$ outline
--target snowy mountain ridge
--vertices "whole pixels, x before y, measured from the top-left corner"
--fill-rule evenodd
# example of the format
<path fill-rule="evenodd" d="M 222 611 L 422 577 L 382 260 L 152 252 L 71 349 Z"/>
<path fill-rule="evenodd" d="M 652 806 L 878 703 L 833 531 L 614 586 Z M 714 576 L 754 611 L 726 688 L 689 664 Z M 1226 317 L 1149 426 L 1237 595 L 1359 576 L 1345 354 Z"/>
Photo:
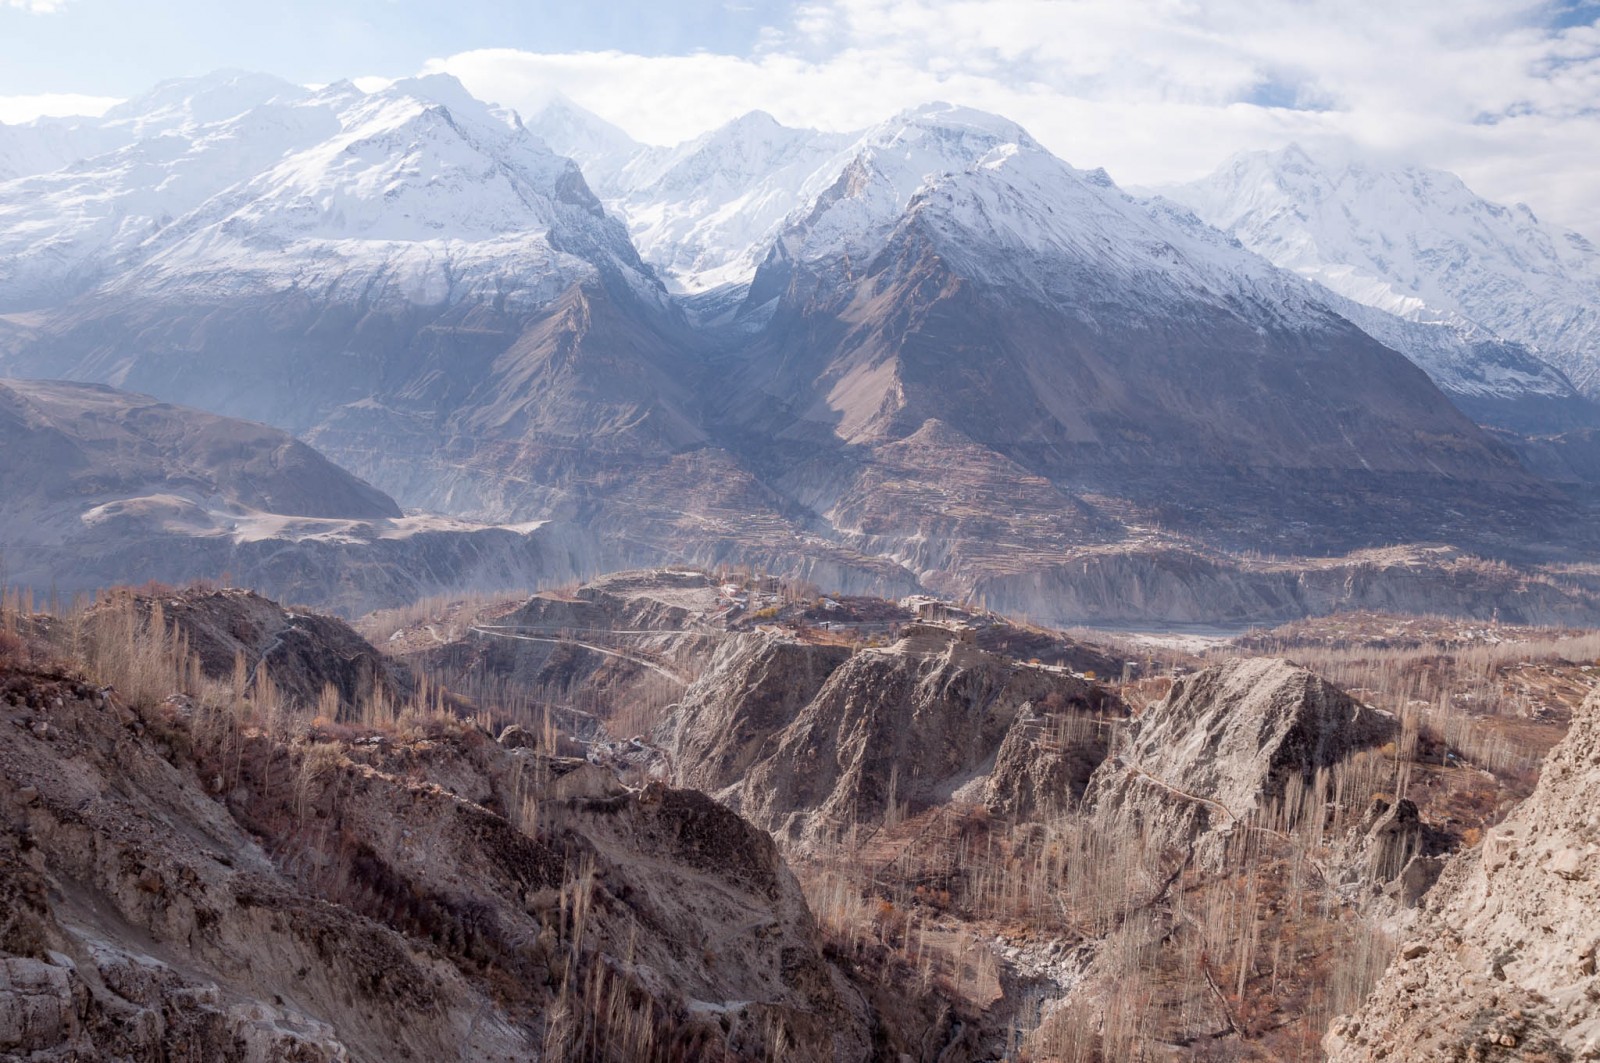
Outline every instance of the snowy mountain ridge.
<path fill-rule="evenodd" d="M 781 238 L 783 259 L 811 270 L 842 271 L 847 279 L 867 272 L 875 255 L 898 232 L 915 229 L 934 242 L 937 252 L 973 280 L 1079 310 L 1116 301 L 1142 313 L 1197 298 L 1207 301 L 1245 300 L 1268 316 L 1285 315 L 1304 326 L 1324 312 L 1305 297 L 1304 285 L 1187 215 L 1140 202 L 1120 191 L 1103 171 L 1081 171 L 1048 152 L 1017 124 L 983 113 L 936 103 L 916 108 L 880 125 L 857 142 L 838 177 L 804 209 L 793 214 Z"/>
<path fill-rule="evenodd" d="M 516 304 L 544 305 L 577 280 L 595 275 L 597 263 L 645 292 L 656 287 L 618 223 L 607 217 L 572 161 L 555 155 L 515 117 L 474 100 L 452 77 L 438 75 L 402 81 L 368 95 L 346 81 L 315 91 L 277 92 L 270 82 L 187 98 L 171 84 L 150 95 L 150 111 L 113 113 L 112 121 L 158 132 L 65 168 L 0 185 L 0 308 L 25 309 L 70 297 L 104 282 L 110 292 L 191 290 L 215 297 L 251 291 L 349 291 L 371 298 L 437 303 L 471 292 L 497 292 Z"/>
<path fill-rule="evenodd" d="M 473 298 L 518 312 L 545 308 L 573 284 L 608 275 L 663 306 L 662 280 L 682 294 L 741 288 L 778 266 L 858 277 L 897 232 L 917 230 L 974 279 L 1068 307 L 1143 311 L 1193 300 L 1247 309 L 1251 321 L 1313 327 L 1336 314 L 1408 356 L 1454 396 L 1572 398 L 1569 381 L 1514 340 L 1583 370 L 1583 355 L 1525 338 L 1595 329 L 1597 253 L 1578 236 L 1545 231 L 1527 211 L 1486 204 L 1448 174 L 1374 171 L 1351 162 L 1335 181 L 1296 148 L 1271 156 L 1240 156 L 1216 176 L 1178 192 L 1187 207 L 1123 193 L 1102 170 L 1075 170 L 1006 118 L 940 102 L 913 108 L 856 135 L 790 128 L 757 111 L 676 147 L 648 147 L 561 97 L 526 124 L 514 113 L 479 102 L 448 75 L 404 80 L 369 94 L 344 81 L 312 91 L 263 75 L 228 72 L 166 84 L 74 129 L 121 145 L 51 170 L 0 183 L 0 312 L 49 308 L 97 288 L 112 296 L 181 295 L 212 299 L 291 292 L 344 301 L 436 306 Z M 1473 309 L 1506 292 L 1494 315 Z M 0 127 L 0 150 L 20 127 Z"/>
<path fill-rule="evenodd" d="M 627 224 L 638 250 L 678 292 L 693 293 L 749 279 L 786 216 L 796 208 L 806 187 L 855 137 L 786 127 L 763 112 L 753 112 L 673 148 L 643 145 L 560 97 L 528 123 L 555 151 L 578 161 L 595 190 Z"/>
<path fill-rule="evenodd" d="M 51 172 L 71 164 L 164 133 L 179 132 L 237 116 L 247 110 L 272 101 L 291 102 L 306 97 L 308 90 L 270 75 L 225 69 L 202 77 L 165 80 L 137 98 L 116 105 L 99 117 L 47 117 L 12 125 L 0 123 L 0 181 Z"/>
<path fill-rule="evenodd" d="M 1412 359 L 1449 393 L 1472 401 L 1534 396 L 1576 403 L 1572 386 L 1562 374 L 1515 345 L 1497 342 L 1483 331 L 1408 320 L 1366 306 L 1286 272 L 1168 199 L 1141 199 L 1121 191 L 1103 170 L 1079 170 L 1048 152 L 1014 122 L 936 103 L 916 108 L 876 127 L 829 164 L 839 175 L 791 216 L 773 251 L 775 262 L 854 275 L 864 272 L 895 229 L 919 227 L 937 242 L 938 252 L 976 280 L 1089 314 L 1117 310 L 1133 318 L 1159 308 L 1208 303 L 1241 312 L 1262 327 L 1323 328 L 1335 314 Z M 820 171 L 802 197 L 811 194 L 827 171 Z"/>
<path fill-rule="evenodd" d="M 1549 426 L 1548 408 L 1587 404 L 1522 352 L 1470 347 L 1458 332 L 1387 316 L 1361 330 L 1328 290 L 1276 266 L 1174 202 L 1127 195 L 1102 171 L 1071 167 L 1006 118 L 946 103 L 918 106 L 854 135 L 812 134 L 755 113 L 678 148 L 645 149 L 569 107 L 534 124 L 472 98 L 454 79 L 433 76 L 365 92 L 350 82 L 291 92 L 227 80 L 214 108 L 164 90 L 128 144 L 0 187 L 0 369 L 14 376 L 103 382 L 295 432 L 408 507 L 498 521 L 576 521 L 626 565 L 719 556 L 773 570 L 803 564 L 821 580 L 982 587 L 1016 586 L 1023 607 L 1057 598 L 1057 578 L 1084 544 L 1147 543 L 1153 525 L 1182 527 L 1179 542 L 1337 552 L 1381 542 L 1522 542 L 1567 518 L 1564 497 L 1474 424 Z M 588 153 L 588 177 L 566 152 Z"/>
<path fill-rule="evenodd" d="M 1413 167 L 1378 168 L 1355 161 L 1321 163 L 1296 145 L 1278 151 L 1240 153 L 1207 178 L 1167 190 L 1167 194 L 1191 206 L 1205 221 L 1238 237 L 1250 249 L 1357 302 L 1412 321 L 1432 322 L 1525 345 L 1564 371 L 1587 393 L 1600 389 L 1600 251 L 1583 236 L 1546 225 L 1526 206 L 1505 207 L 1480 198 L 1453 174 Z"/>

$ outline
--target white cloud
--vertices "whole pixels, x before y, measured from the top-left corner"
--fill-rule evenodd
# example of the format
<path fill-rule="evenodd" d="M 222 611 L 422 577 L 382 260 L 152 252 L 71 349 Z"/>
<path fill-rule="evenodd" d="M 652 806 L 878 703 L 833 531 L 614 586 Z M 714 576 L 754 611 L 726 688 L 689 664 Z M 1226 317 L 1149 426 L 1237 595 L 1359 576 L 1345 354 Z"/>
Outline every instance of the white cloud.
<path fill-rule="evenodd" d="M 120 98 L 67 93 L 0 96 L 0 123 L 13 124 L 47 116 L 98 116 L 122 101 Z"/>
<path fill-rule="evenodd" d="M 50 14 L 58 12 L 66 6 L 68 0 L 0 0 L 0 7 L 18 9 L 35 14 Z"/>
<path fill-rule="evenodd" d="M 1413 0 L 1400 11 L 1391 0 L 963 0 L 812 0 L 799 6 L 791 23 L 765 31 L 754 54 L 650 57 L 618 52 L 542 54 L 505 49 L 460 53 L 428 64 L 457 75 L 478 95 L 529 111 L 559 90 L 644 140 L 673 143 L 758 107 L 789 123 L 840 129 L 860 128 L 912 104 L 942 98 L 1003 113 L 1024 124 L 1056 152 L 1079 166 L 1105 166 L 1124 183 L 1152 184 L 1198 176 L 1234 151 L 1300 141 L 1310 146 L 1344 144 L 1383 157 L 1455 170 L 1491 199 L 1527 201 L 1542 213 L 1600 236 L 1600 202 L 1593 197 L 1594 158 L 1600 155 L 1600 24 L 1547 29 L 1552 0 Z"/>
<path fill-rule="evenodd" d="M 398 79 L 378 76 L 362 76 L 351 79 L 352 84 L 365 93 L 377 92 L 393 84 Z"/>

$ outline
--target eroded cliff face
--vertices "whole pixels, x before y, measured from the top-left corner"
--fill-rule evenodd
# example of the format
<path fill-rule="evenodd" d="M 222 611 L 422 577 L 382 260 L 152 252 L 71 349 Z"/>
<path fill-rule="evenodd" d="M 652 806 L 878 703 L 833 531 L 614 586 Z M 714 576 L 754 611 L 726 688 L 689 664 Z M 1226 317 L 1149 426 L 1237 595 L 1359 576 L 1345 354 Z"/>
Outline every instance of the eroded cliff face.
<path fill-rule="evenodd" d="M 949 800 L 957 790 L 973 784 L 973 796 L 1011 813 L 1073 801 L 1106 748 L 1094 725 L 1123 715 L 1122 704 L 1102 690 L 1062 669 L 1029 665 L 978 649 L 951 631 L 913 624 L 911 633 L 891 647 L 855 651 L 757 636 L 726 646 L 662 731 L 675 778 L 714 791 L 754 822 L 792 840 L 817 841 Z M 1072 748 L 1058 764 L 1038 769 L 1033 754 L 1062 741 Z M 988 778 L 1002 748 L 1010 749 L 1004 773 Z M 1082 729 L 1059 723 L 1070 716 L 1088 721 Z"/>
<path fill-rule="evenodd" d="M 715 792 L 739 784 L 761 760 L 773 754 L 783 731 L 798 718 L 836 670 L 852 658 L 850 647 L 809 645 L 785 638 L 760 634 L 734 635 L 721 644 L 703 676 L 685 692 L 682 709 L 668 718 L 657 737 L 670 758 L 670 769 L 679 783 Z"/>
<path fill-rule="evenodd" d="M 1334 1022 L 1323 1045 L 1336 1063 L 1372 1060 L 1559 1060 L 1600 1058 L 1600 976 L 1596 976 L 1600 937 L 1600 811 L 1594 798 L 1600 785 L 1600 695 L 1592 693 L 1574 717 L 1568 736 L 1549 754 L 1535 792 L 1475 847 L 1455 856 L 1425 900 L 1425 911 L 1377 988 L 1358 1012 Z"/>
<path fill-rule="evenodd" d="M 1096 829 L 1111 837 L 1143 838 L 1152 849 L 1184 850 L 1197 845 L 1202 859 L 1217 862 L 1229 837 L 1275 799 L 1282 798 L 1292 779 L 1305 785 L 1356 751 L 1383 743 L 1398 733 L 1398 721 L 1364 706 L 1314 673 L 1279 658 L 1237 659 L 1178 680 L 1166 698 L 1146 712 L 1131 733 L 1128 745 L 1096 772 L 1090 787 L 1089 802 Z"/>

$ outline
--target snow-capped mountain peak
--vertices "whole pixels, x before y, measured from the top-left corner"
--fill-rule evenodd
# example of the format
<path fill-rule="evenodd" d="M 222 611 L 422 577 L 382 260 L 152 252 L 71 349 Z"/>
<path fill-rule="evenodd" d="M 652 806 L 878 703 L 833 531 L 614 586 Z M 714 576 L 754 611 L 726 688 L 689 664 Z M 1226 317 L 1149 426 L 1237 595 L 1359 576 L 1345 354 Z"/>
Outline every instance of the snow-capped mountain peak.
<path fill-rule="evenodd" d="M 385 278 L 369 295 L 391 292 L 413 302 L 437 302 L 486 285 L 538 304 L 592 271 L 625 274 L 642 290 L 654 286 L 618 223 L 608 218 L 572 161 L 556 155 L 512 114 L 475 100 L 453 76 L 436 75 L 399 81 L 369 94 L 343 82 L 316 91 L 276 92 L 271 84 L 218 79 L 232 102 L 266 94 L 270 98 L 226 119 L 201 123 L 176 84 L 151 94 L 158 113 L 189 114 L 189 123 L 60 171 L 0 187 L 0 305 L 27 306 L 60 298 L 112 276 L 118 290 L 272 290 L 288 287 L 335 292 Z M 45 242 L 33 236 L 47 218 L 53 233 Z M 208 81 L 199 92 L 220 91 Z"/>
<path fill-rule="evenodd" d="M 1482 199 L 1454 174 L 1417 167 L 1379 167 L 1354 158 L 1321 160 L 1294 146 L 1275 152 L 1248 152 L 1234 156 L 1209 177 L 1168 191 L 1170 195 L 1192 206 L 1204 220 L 1237 236 L 1248 248 L 1355 301 L 1415 321 L 1447 323 L 1527 345 L 1564 370 L 1586 391 L 1600 390 L 1600 255 L 1586 238 L 1545 225 L 1524 205 L 1508 207 Z"/>
<path fill-rule="evenodd" d="M 344 80 L 311 91 L 264 75 L 224 72 L 164 84 L 87 126 L 113 146 L 53 171 L 0 184 L 0 311 L 49 307 L 91 290 L 214 296 L 285 291 L 436 306 L 492 293 L 508 308 L 544 306 L 575 282 L 602 275 L 664 299 L 645 259 L 681 293 L 734 285 L 698 307 L 733 307 L 770 257 L 764 302 L 795 266 L 847 284 L 862 277 L 896 234 L 914 230 L 968 278 L 1067 307 L 1095 290 L 1101 310 L 1201 303 L 1229 307 L 1259 326 L 1343 317 L 1414 359 L 1453 394 L 1571 394 L 1567 381 L 1508 340 L 1521 340 L 1600 385 L 1593 359 L 1600 302 L 1600 253 L 1584 237 L 1543 226 L 1529 209 L 1486 203 L 1450 173 L 1387 167 L 1299 147 L 1237 155 L 1212 177 L 1173 193 L 1185 205 L 1130 197 L 1102 170 L 1078 170 L 1048 152 L 1015 121 L 940 101 L 911 108 L 857 134 L 794 129 L 757 110 L 675 147 L 648 147 L 560 96 L 526 124 L 513 112 L 481 102 L 448 74 L 405 79 L 369 93 Z"/>
<path fill-rule="evenodd" d="M 308 90 L 269 75 L 238 71 L 220 71 L 209 75 L 165 81 L 139 96 L 115 106 L 99 117 L 41 118 L 15 125 L 0 124 L 0 182 L 53 172 L 65 166 L 169 132 L 183 132 L 232 118 L 270 102 L 288 103 L 306 98 Z"/>
<path fill-rule="evenodd" d="M 1040 154 L 1044 151 L 1019 125 L 996 115 L 943 103 L 930 103 L 902 112 L 862 134 L 842 152 L 812 173 L 798 190 L 799 208 L 787 219 L 782 236 L 784 259 L 797 262 L 863 262 L 897 223 L 919 192 L 942 175 L 966 172 L 984 165 L 1003 169 L 1015 156 Z"/>
<path fill-rule="evenodd" d="M 528 123 L 559 152 L 579 160 L 591 185 L 614 212 L 626 220 L 639 252 L 675 287 L 688 293 L 748 281 L 796 212 L 802 212 L 831 188 L 851 165 L 876 167 L 891 178 L 894 190 L 873 214 L 882 224 L 891 221 L 927 175 L 962 168 L 1001 143 L 1037 146 L 1021 126 L 997 115 L 943 102 L 920 104 L 862 133 L 831 133 L 786 127 L 765 111 L 752 111 L 683 144 L 664 148 L 637 145 L 603 120 L 559 97 Z"/>
<path fill-rule="evenodd" d="M 960 276 L 1011 298 L 1025 297 L 1096 323 L 1152 321 L 1207 306 L 1259 328 L 1306 332 L 1345 328 L 1341 318 L 1415 361 L 1443 388 L 1491 418 L 1500 415 L 1493 403 L 1537 397 L 1557 416 L 1585 415 L 1568 379 L 1524 350 L 1458 320 L 1442 325 L 1423 314 L 1407 320 L 1363 304 L 1283 270 L 1177 202 L 1159 197 L 1140 200 L 1120 190 L 1104 170 L 1079 170 L 1053 155 L 1013 124 L 974 112 L 933 107 L 898 116 L 860 138 L 833 183 L 793 215 L 754 290 L 763 304 L 780 291 L 796 265 L 810 273 L 802 288 L 815 298 L 817 280 L 849 296 L 855 283 L 922 242 Z M 1331 179 L 1296 148 L 1282 154 L 1272 179 L 1297 180 L 1307 189 L 1306 202 L 1321 202 L 1341 181 L 1370 179 L 1355 165 Z M 1440 174 L 1439 187 L 1460 186 Z"/>
<path fill-rule="evenodd" d="M 785 127 L 766 112 L 750 112 L 677 147 L 642 146 L 602 119 L 559 97 L 527 123 L 559 153 L 578 159 L 591 186 L 617 215 L 625 219 L 641 256 L 678 290 L 694 292 L 749 278 L 782 221 L 799 200 L 799 187 L 853 138 L 848 135 Z"/>
<path fill-rule="evenodd" d="M 876 127 L 868 136 L 879 143 L 921 139 L 930 136 L 947 143 L 954 142 L 960 145 L 955 151 L 972 151 L 971 144 L 993 144 L 1010 143 L 1032 146 L 1037 144 L 1023 127 L 1011 120 L 993 113 L 940 101 L 934 101 L 909 108 Z"/>
<path fill-rule="evenodd" d="M 605 176 L 614 173 L 645 147 L 620 128 L 579 106 L 558 92 L 535 114 L 523 116 L 527 127 L 542 139 L 557 154 L 573 159 L 584 168 L 586 177 L 598 187 Z"/>
<path fill-rule="evenodd" d="M 162 82 L 146 93 L 111 108 L 100 119 L 101 125 L 114 129 L 125 129 L 132 139 L 224 121 L 269 102 L 294 102 L 311 95 L 309 90 L 271 75 L 237 70 L 223 70 L 199 77 L 173 79 Z"/>

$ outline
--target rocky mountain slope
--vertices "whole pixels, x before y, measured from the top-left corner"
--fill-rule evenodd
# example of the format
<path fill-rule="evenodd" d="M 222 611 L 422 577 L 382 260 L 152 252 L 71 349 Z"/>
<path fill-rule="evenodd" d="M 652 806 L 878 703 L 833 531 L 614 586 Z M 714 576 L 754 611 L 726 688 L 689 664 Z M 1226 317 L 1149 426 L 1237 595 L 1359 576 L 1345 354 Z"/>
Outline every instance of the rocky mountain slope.
<path fill-rule="evenodd" d="M 1350 299 L 1414 321 L 1439 321 L 1473 335 L 1521 343 L 1567 374 L 1587 395 L 1595 391 L 1600 320 L 1595 310 L 1600 292 L 1600 252 L 1583 236 L 1542 223 L 1525 204 L 1509 208 L 1481 199 L 1452 174 L 1412 167 L 1384 168 L 1356 160 L 1318 161 L 1294 145 L 1280 151 L 1242 153 L 1205 179 L 1169 191 L 1205 219 L 1277 264 L 1314 279 Z"/>
<path fill-rule="evenodd" d="M 908 953 L 948 933 L 996 934 L 998 987 L 985 1001 L 988 1036 L 1013 1028 L 1012 1050 L 1065 1059 L 1133 1058 L 1154 1052 L 1201 1059 L 1302 1058 L 1327 1025 L 1329 1000 L 1348 1007 L 1388 957 L 1379 923 L 1404 927 L 1437 875 L 1465 807 L 1413 782 L 1413 800 L 1392 795 L 1399 763 L 1418 755 L 1416 724 L 1363 703 L 1309 670 L 1273 657 L 1239 658 L 1170 681 L 1170 690 L 1131 717 L 1112 693 L 1071 673 L 976 649 L 980 628 L 915 621 L 888 647 L 817 641 L 800 632 L 728 633 L 640 751 L 676 782 L 706 791 L 771 830 L 813 883 L 841 875 L 929 922 L 903 938 Z M 1468 788 L 1477 769 L 1455 768 L 1441 785 Z"/>
<path fill-rule="evenodd" d="M 1538 436 L 1593 427 L 1600 419 L 1600 406 L 1580 393 L 1565 374 L 1522 344 L 1501 340 L 1479 328 L 1456 323 L 1411 320 L 1330 292 L 1325 298 L 1329 306 L 1387 346 L 1402 353 L 1424 370 L 1455 406 L 1483 426 Z"/>
<path fill-rule="evenodd" d="M 13 187 L 8 203 L 52 216 L 53 243 L 43 243 L 20 216 L 0 227 L 18 244 L 8 298 L 13 306 L 57 308 L 67 293 L 31 265 L 31 256 L 78 279 L 84 301 L 65 318 L 46 322 L 18 368 L 103 380 L 303 432 L 330 420 L 363 426 L 361 457 L 427 430 L 447 439 L 463 433 L 440 422 L 463 407 L 481 421 L 468 433 L 477 445 L 529 430 L 529 385 L 567 393 L 568 402 L 543 404 L 533 416 L 563 419 L 541 426 L 566 438 L 579 431 L 603 438 L 609 425 L 673 446 L 696 436 L 669 407 L 682 376 L 651 369 L 649 334 L 640 359 L 626 353 L 639 308 L 608 312 L 612 299 L 650 304 L 658 292 L 620 225 L 606 217 L 572 162 L 553 155 L 515 120 L 479 104 L 448 77 L 403 82 L 371 96 L 342 83 L 289 102 L 275 99 L 179 135 L 160 136 Z M 620 385 L 600 390 L 595 373 L 612 383 L 645 373 L 631 399 Z M 605 349 L 584 360 L 570 357 L 586 336 Z M 144 202 L 150 187 L 173 202 Z M 122 156 L 151 153 L 148 163 Z"/>
<path fill-rule="evenodd" d="M 9 579 L 42 589 L 52 586 L 65 595 L 118 583 L 216 578 L 226 573 L 275 593 L 358 609 L 414 599 L 418 590 L 438 583 L 527 581 L 571 576 L 600 563 L 588 538 L 560 528 L 492 528 L 420 516 L 404 517 L 393 499 L 334 465 L 314 449 L 275 428 L 180 407 L 99 385 L 12 379 L 0 382 L 0 443 L 9 459 L 0 470 L 0 539 Z"/>
<path fill-rule="evenodd" d="M 0 484 L 11 507 L 38 515 L 31 522 L 31 537 L 44 542 L 63 533 L 65 524 L 114 497 L 136 502 L 153 495 L 184 496 L 197 509 L 209 505 L 219 512 L 213 521 L 254 512 L 332 519 L 379 520 L 400 518 L 401 511 L 391 498 L 332 464 L 315 450 L 277 429 L 171 405 L 100 385 L 22 380 L 0 381 L 0 430 L 8 456 Z M 69 502 L 81 507 L 77 513 L 53 513 Z M 38 519 L 48 512 L 58 520 Z"/>
<path fill-rule="evenodd" d="M 1314 529 L 1322 548 L 1351 549 L 1329 501 L 1362 496 L 1396 523 L 1389 534 L 1404 541 L 1442 511 L 1421 498 L 1470 495 L 1483 504 L 1481 531 L 1512 511 L 1549 513 L 1546 490 L 1450 405 L 1418 369 L 1331 311 L 1309 286 L 1245 251 L 1182 211 L 1127 197 L 1101 173 L 1078 171 L 1045 152 L 1021 129 L 993 116 L 933 106 L 897 118 L 869 136 L 843 176 L 787 230 L 752 282 L 747 308 L 766 323 L 732 361 L 736 392 L 725 407 L 747 433 L 776 434 L 782 445 L 749 439 L 764 480 L 785 486 L 861 545 L 908 552 L 922 579 L 958 572 L 972 586 L 1019 559 L 981 556 L 995 541 L 1047 550 L 1048 541 L 1117 541 L 1155 523 L 1238 542 L 1263 521 Z M 979 492 L 1000 479 L 1027 487 L 1009 507 L 983 506 Z M 919 487 L 937 468 L 981 520 L 962 529 L 969 507 Z M 1459 540 L 1460 531 L 1435 525 L 1431 536 Z"/>
<path fill-rule="evenodd" d="M 1592 696 L 1535 790 L 1531 768 L 1593 681 L 1594 634 L 1363 616 L 1253 634 L 1205 665 L 1165 642 L 1127 641 L 1125 657 L 950 603 L 833 598 L 762 576 L 675 571 L 624 573 L 524 600 L 435 603 L 362 626 L 432 674 L 415 680 L 342 625 L 235 590 L 120 594 L 84 613 L 0 618 L 0 1000 L 0 1053 L 154 1054 L 184 1045 L 223 1058 L 770 1058 L 780 1040 L 803 1059 L 1313 1060 L 1335 1014 L 1329 1048 L 1358 1058 L 1433 1058 L 1451 1036 L 1491 1058 L 1568 1057 L 1565 1024 L 1586 1031 L 1582 772 L 1597 702 Z M 528 660 L 469 692 L 434 667 L 486 645 Z M 677 680 L 656 728 L 640 728 L 644 674 Z M 70 646 L 88 680 L 49 663 Z M 1508 796 L 1533 792 L 1526 806 L 1495 827 Z M 1288 650 L 1350 686 L 1269 655 Z M 1116 691 L 1073 669 L 1127 677 Z M 239 681 L 260 662 L 276 686 Z M 1461 957 L 1422 978 L 1458 939 Z M 1396 950 L 1395 970 L 1360 1004 Z M 777 827 L 775 839 L 728 806 Z M 479 653 L 463 669 L 502 665 Z"/>
<path fill-rule="evenodd" d="M 629 792 L 605 772 L 528 745 L 501 746 L 474 726 L 415 707 L 385 727 L 328 727 L 217 695 L 169 656 L 173 698 L 136 699 L 115 664 L 97 678 L 123 680 L 108 692 L 24 658 L 0 664 L 5 720 L 0 725 L 0 890 L 8 898 L 0 931 L 0 1051 L 26 1058 L 153 1056 L 182 1051 L 217 1059 L 744 1059 L 786 1051 L 817 1058 L 963 1058 L 960 1025 L 904 995 L 890 1007 L 824 956 L 815 921 L 771 840 L 702 795 L 658 787 Z M 330 671 L 340 667 L 337 647 L 312 645 Z M 252 611 L 250 599 L 234 598 L 216 606 Z"/>
<path fill-rule="evenodd" d="M 1591 695 L 1573 719 L 1571 730 L 1545 762 L 1537 789 L 1475 847 L 1454 858 L 1427 899 L 1425 915 L 1408 932 L 1394 963 L 1360 1011 L 1335 1021 L 1324 1044 L 1335 1061 L 1466 1059 L 1506 1060 L 1591 1059 L 1600 1056 L 1600 982 L 1596 981 L 1597 826 L 1593 797 L 1600 739 L 1600 695 Z"/>

